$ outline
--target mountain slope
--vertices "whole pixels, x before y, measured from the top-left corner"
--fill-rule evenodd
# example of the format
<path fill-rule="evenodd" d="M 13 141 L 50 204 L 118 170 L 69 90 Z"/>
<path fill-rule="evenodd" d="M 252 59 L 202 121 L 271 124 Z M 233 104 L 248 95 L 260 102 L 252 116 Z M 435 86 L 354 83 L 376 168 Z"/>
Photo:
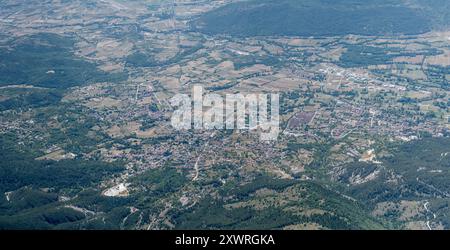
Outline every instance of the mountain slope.
<path fill-rule="evenodd" d="M 209 34 L 226 34 L 240 36 L 273 36 L 277 35 L 298 36 L 332 36 L 352 34 L 363 35 L 380 35 L 419 34 L 432 30 L 431 20 L 418 9 L 407 6 L 398 1 L 380 0 L 361 1 L 347 0 L 330 1 L 326 0 L 315 1 L 307 0 L 253 1 L 241 2 L 231 4 L 204 14 L 192 23 L 192 27 L 197 30 Z"/>

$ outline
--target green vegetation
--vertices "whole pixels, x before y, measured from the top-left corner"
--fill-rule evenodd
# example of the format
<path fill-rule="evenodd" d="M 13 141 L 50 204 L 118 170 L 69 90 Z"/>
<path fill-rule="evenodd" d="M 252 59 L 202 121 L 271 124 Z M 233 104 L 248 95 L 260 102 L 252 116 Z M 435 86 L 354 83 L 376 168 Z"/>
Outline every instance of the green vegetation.
<path fill-rule="evenodd" d="M 126 62 L 128 66 L 135 67 L 149 67 L 166 66 L 171 64 L 176 63 L 185 58 L 190 56 L 199 50 L 203 47 L 201 44 L 196 46 L 183 48 L 183 50 L 173 57 L 161 61 L 157 60 L 152 56 L 155 51 L 150 50 L 142 52 L 136 52 L 130 55 L 126 58 Z"/>
<path fill-rule="evenodd" d="M 368 214 L 363 205 L 345 198 L 315 183 L 292 180 L 286 180 L 274 179 L 264 175 L 256 178 L 253 182 L 237 187 L 233 183 L 221 189 L 222 197 L 229 197 L 225 200 L 210 197 L 203 200 L 198 204 L 190 209 L 173 215 L 176 223 L 176 228 L 183 229 L 191 228 L 206 229 L 279 229 L 291 225 L 315 223 L 329 229 L 383 228 L 384 225 Z M 263 189 L 272 190 L 277 193 L 267 196 L 275 200 L 280 199 L 280 206 L 272 206 L 268 204 L 264 209 L 249 206 L 229 208 L 229 205 L 236 202 L 257 203 L 265 203 L 272 199 L 255 196 L 256 192 Z M 308 215 L 293 213 L 291 209 L 299 209 L 305 211 L 319 209 L 324 213 Z M 292 192 L 292 195 L 298 195 L 302 197 L 297 200 L 291 199 L 287 200 L 280 194 Z"/>
<path fill-rule="evenodd" d="M 332 36 L 353 34 L 374 36 L 388 34 L 420 34 L 430 30 L 430 21 L 423 16 L 419 11 L 398 3 L 398 1 L 387 1 L 373 0 L 361 2 L 353 0 L 326 1 L 306 0 L 257 1 L 253 0 L 231 4 L 205 14 L 191 24 L 195 29 L 208 34 L 227 34 L 239 36 L 273 36 L 277 35 L 300 36 Z"/>
<path fill-rule="evenodd" d="M 13 191 L 25 186 L 29 186 L 37 188 L 50 188 L 57 190 L 68 188 L 74 190 L 89 186 L 96 182 L 100 181 L 106 176 L 111 176 L 123 170 L 123 166 L 118 163 L 114 164 L 94 161 L 88 161 L 80 159 L 57 161 L 43 161 L 35 160 L 36 153 L 25 151 L 18 149 L 13 136 L 3 135 L 0 138 L 0 156 L 2 160 L 0 163 L 0 192 L 4 192 Z"/>
<path fill-rule="evenodd" d="M 338 64 L 343 67 L 347 68 L 362 67 L 366 67 L 372 65 L 391 64 L 394 58 L 399 57 L 412 57 L 420 55 L 424 55 L 429 56 L 441 54 L 438 50 L 420 51 L 412 53 L 408 53 L 404 52 L 401 48 L 389 48 L 379 47 L 360 45 L 346 45 L 346 50 L 341 57 Z M 400 65 L 398 62 L 396 65 Z"/>
<path fill-rule="evenodd" d="M 351 189 L 352 196 L 369 202 L 373 205 L 379 202 L 388 201 L 397 201 L 403 199 L 410 199 L 414 200 L 429 197 L 447 197 L 450 186 L 448 179 L 450 175 L 450 164 L 448 150 L 450 147 L 450 138 L 428 138 L 400 145 L 395 147 L 395 154 L 382 160 L 385 166 L 385 170 L 381 172 L 381 176 L 375 180 L 361 185 L 356 186 Z M 401 177 L 401 182 L 398 183 L 385 181 L 392 176 L 388 171 L 390 170 Z M 375 168 L 367 163 L 364 169 L 358 169 L 358 171 L 366 171 Z"/>
<path fill-rule="evenodd" d="M 85 218 L 85 215 L 82 213 L 69 208 L 59 207 L 52 207 L 48 208 L 42 208 L 29 210 L 16 214 L 12 216 L 0 216 L 0 229 L 22 229 L 20 230 L 29 229 L 54 229 L 58 225 L 63 225 L 66 223 L 76 222 Z"/>
<path fill-rule="evenodd" d="M 6 21 L 0 23 L 5 31 L 0 39 L 0 229 L 345 229 L 382 229 L 414 227 L 450 228 L 450 147 L 448 121 L 450 68 L 447 64 L 448 34 L 444 32 L 450 23 L 449 0 L 249 0 L 218 3 L 214 1 L 177 2 L 176 7 L 166 1 L 121 0 L 106 8 L 107 3 L 61 1 L 41 4 L 34 0 L 27 7 L 7 1 L 0 4 Z M 260 142 L 256 133 L 239 130 L 198 130 L 176 131 L 170 128 L 170 96 L 187 93 L 194 84 L 201 84 L 210 92 L 221 94 L 255 92 L 280 94 L 281 118 L 279 141 Z M 66 15 L 69 2 L 71 8 L 82 12 Z M 126 72 L 112 74 L 105 71 L 120 71 L 123 66 Z"/>
<path fill-rule="evenodd" d="M 36 108 L 48 106 L 53 105 L 59 103 L 62 97 L 62 91 L 55 89 L 41 89 L 33 88 L 29 89 L 15 88 L 9 89 L 4 89 L 0 91 L 0 95 L 9 97 L 8 99 L 0 102 L 0 111 L 15 109 L 19 109 Z"/>
<path fill-rule="evenodd" d="M 135 178 L 134 183 L 139 186 L 142 186 L 147 189 L 150 193 L 149 195 L 152 197 L 160 197 L 166 194 L 174 193 L 180 189 L 187 181 L 187 179 L 183 173 L 178 171 L 174 168 L 166 167 L 161 169 L 149 170 L 143 174 Z"/>
<path fill-rule="evenodd" d="M 125 80 L 126 75 L 120 74 L 111 74 L 98 70 L 95 64 L 88 62 L 76 57 L 73 52 L 74 46 L 74 41 L 69 37 L 64 37 L 53 34 L 41 33 L 34 35 L 21 38 L 8 45 L 11 48 L 0 47 L 0 86 L 8 85 L 25 84 L 41 87 L 56 88 L 65 89 L 73 86 L 96 82 Z"/>

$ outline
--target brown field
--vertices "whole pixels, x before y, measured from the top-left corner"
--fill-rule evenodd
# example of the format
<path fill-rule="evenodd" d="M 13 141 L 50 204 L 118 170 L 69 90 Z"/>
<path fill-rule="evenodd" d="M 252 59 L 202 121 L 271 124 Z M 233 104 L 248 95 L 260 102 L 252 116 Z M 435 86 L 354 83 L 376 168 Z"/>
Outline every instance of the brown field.
<path fill-rule="evenodd" d="M 427 57 L 425 61 L 425 64 L 436 65 L 443 66 L 445 67 L 450 66 L 450 50 L 448 49 L 444 49 L 444 53 L 440 55 L 435 56 Z"/>
<path fill-rule="evenodd" d="M 98 98 L 94 98 L 87 102 L 85 105 L 91 108 L 96 109 L 97 109 L 118 108 L 122 106 L 122 101 L 108 97 L 102 97 Z"/>

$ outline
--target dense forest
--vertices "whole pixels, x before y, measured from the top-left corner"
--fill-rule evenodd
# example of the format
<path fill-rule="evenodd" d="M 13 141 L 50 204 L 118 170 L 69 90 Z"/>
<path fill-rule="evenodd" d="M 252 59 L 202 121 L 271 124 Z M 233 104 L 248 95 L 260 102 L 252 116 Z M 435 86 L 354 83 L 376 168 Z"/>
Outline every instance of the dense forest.
<path fill-rule="evenodd" d="M 240 36 L 273 36 L 277 35 L 288 36 L 334 36 L 351 34 L 376 36 L 381 35 L 398 35 L 402 34 L 409 35 L 419 34 L 429 31 L 432 27 L 431 15 L 422 11 L 411 8 L 404 4 L 400 4 L 396 1 L 381 1 L 377 0 L 363 1 L 345 0 L 331 1 L 323 0 L 319 1 L 305 0 L 298 1 L 290 0 L 283 0 L 279 1 L 251 1 L 234 3 L 204 14 L 192 23 L 193 29 L 209 34 L 226 34 Z"/>
<path fill-rule="evenodd" d="M 41 33 L 24 37 L 0 46 L 0 86 L 11 85 L 26 84 L 40 87 L 65 89 L 74 86 L 96 82 L 125 80 L 127 75 L 119 74 L 111 74 L 97 69 L 95 64 L 84 60 L 75 56 L 73 50 L 74 46 L 74 42 L 72 38 L 46 33 Z"/>

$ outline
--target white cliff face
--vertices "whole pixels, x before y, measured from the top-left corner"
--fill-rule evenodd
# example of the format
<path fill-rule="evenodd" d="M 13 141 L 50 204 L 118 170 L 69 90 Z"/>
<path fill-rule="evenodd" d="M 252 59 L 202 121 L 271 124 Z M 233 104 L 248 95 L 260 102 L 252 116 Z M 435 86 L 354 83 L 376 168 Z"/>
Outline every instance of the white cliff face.
<path fill-rule="evenodd" d="M 121 183 L 119 184 L 104 191 L 103 190 L 103 194 L 104 196 L 113 197 L 125 197 L 129 195 L 128 188 L 127 188 L 129 184 Z"/>
<path fill-rule="evenodd" d="M 4 194 L 7 201 L 9 202 L 10 201 L 10 197 L 12 193 L 13 192 L 5 192 Z"/>

